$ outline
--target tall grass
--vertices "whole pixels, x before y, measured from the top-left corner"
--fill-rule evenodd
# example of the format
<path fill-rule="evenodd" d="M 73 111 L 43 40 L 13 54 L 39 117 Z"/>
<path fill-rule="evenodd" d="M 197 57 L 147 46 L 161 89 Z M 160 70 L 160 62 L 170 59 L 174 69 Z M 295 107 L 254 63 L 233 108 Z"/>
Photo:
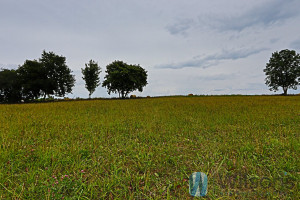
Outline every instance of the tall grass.
<path fill-rule="evenodd" d="M 192 172 L 200 171 L 208 174 L 208 199 L 226 198 L 249 199 L 277 198 L 282 199 L 295 199 L 299 197 L 300 96 L 285 97 L 279 96 L 224 96 L 194 97 L 176 97 L 118 100 L 104 100 L 11 105 L 0 105 L 0 199 L 188 199 L 188 177 Z"/>

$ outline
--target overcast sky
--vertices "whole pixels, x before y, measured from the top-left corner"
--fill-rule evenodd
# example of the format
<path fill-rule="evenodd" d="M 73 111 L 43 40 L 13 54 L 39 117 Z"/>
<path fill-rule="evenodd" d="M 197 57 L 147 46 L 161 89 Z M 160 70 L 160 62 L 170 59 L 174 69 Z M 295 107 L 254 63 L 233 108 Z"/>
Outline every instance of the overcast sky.
<path fill-rule="evenodd" d="M 38 59 L 43 50 L 52 51 L 67 58 L 67 64 L 76 76 L 76 84 L 70 97 L 88 97 L 88 93 L 84 86 L 84 82 L 81 77 L 81 68 L 91 59 L 96 60 L 102 69 L 101 83 L 105 74 L 105 66 L 117 59 L 131 64 L 139 64 L 148 71 L 148 84 L 142 93 L 134 92 L 138 96 L 185 95 L 190 93 L 197 94 L 273 94 L 264 83 L 265 76 L 263 70 L 272 53 L 284 49 L 293 49 L 300 53 L 300 0 L 160 0 L 86 0 L 82 1 L 68 0 L 0 0 L 0 67 L 15 68 L 27 59 Z M 92 97 L 108 97 L 106 89 L 99 86 Z M 300 93 L 300 88 L 299 90 L 289 90 L 289 93 Z M 277 94 L 283 93 L 281 89 Z"/>

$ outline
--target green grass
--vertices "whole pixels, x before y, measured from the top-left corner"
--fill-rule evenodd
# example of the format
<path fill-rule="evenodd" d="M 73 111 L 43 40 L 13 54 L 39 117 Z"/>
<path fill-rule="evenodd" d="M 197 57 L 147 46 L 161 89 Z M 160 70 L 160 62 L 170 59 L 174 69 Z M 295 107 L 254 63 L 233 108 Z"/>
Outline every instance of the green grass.
<path fill-rule="evenodd" d="M 191 198 L 188 191 L 188 177 L 192 172 L 201 171 L 208 175 L 208 199 L 299 199 L 299 167 L 300 96 L 218 96 L 194 97 L 172 97 L 122 100 L 106 100 L 59 102 L 36 104 L 0 105 L 0 199 L 172 199 L 186 199 Z"/>

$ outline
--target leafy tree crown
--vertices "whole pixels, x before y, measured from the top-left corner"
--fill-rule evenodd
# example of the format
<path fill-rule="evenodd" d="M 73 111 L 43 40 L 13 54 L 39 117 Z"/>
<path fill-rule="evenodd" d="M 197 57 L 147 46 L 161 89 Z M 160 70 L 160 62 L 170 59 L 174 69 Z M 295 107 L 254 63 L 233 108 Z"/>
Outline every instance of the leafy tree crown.
<path fill-rule="evenodd" d="M 147 71 L 138 65 L 129 65 L 122 61 L 115 61 L 110 64 L 106 66 L 106 72 L 107 74 L 104 79 L 102 86 L 107 88 L 109 95 L 112 91 L 114 93 L 118 93 L 120 97 L 125 98 L 129 93 L 134 91 L 137 90 L 141 92 L 143 91 L 143 86 L 144 88 L 147 84 Z"/>
<path fill-rule="evenodd" d="M 285 49 L 278 52 L 277 51 L 273 53 L 269 61 L 266 65 L 266 67 L 264 71 L 266 75 L 266 80 L 265 78 L 266 83 L 270 88 L 271 91 L 278 91 L 278 87 L 282 87 L 285 95 L 287 94 L 287 90 L 290 89 L 297 89 L 297 85 L 299 85 L 300 81 L 300 55 L 295 52 L 297 51 Z"/>
<path fill-rule="evenodd" d="M 100 79 L 99 74 L 101 73 L 101 69 L 98 65 L 98 63 L 92 60 L 90 60 L 89 63 L 85 64 L 85 68 L 80 70 L 82 70 L 83 77 L 82 77 L 86 84 L 85 85 L 86 88 L 89 92 L 89 98 L 91 95 L 100 84 Z"/>

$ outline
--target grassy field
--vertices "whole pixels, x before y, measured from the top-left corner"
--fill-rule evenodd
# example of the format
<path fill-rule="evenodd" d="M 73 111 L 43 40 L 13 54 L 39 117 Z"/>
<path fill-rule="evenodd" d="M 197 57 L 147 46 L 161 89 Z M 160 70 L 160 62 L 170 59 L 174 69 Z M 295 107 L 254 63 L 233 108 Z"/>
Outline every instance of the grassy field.
<path fill-rule="evenodd" d="M 191 173 L 199 171 L 206 173 L 208 177 L 208 190 L 207 199 L 299 199 L 300 153 L 300 96 L 214 96 L 194 97 L 175 97 L 117 100 L 99 100 L 10 105 L 0 105 L 0 199 L 193 199 L 189 195 L 188 179 Z"/>

